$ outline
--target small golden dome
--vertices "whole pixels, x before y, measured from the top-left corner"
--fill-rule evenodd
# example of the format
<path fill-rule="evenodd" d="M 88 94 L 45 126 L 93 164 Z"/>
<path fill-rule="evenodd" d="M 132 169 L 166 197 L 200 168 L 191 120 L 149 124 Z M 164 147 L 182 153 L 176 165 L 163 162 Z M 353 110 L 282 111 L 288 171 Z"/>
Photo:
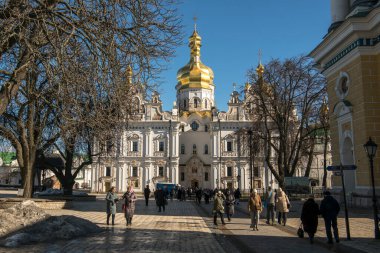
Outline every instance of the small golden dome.
<path fill-rule="evenodd" d="M 126 70 L 126 79 L 128 84 L 131 84 L 132 82 L 133 72 L 131 66 L 132 65 L 128 65 L 127 69 Z"/>
<path fill-rule="evenodd" d="M 186 88 L 202 88 L 211 89 L 210 85 L 213 85 L 214 74 L 211 68 L 208 67 L 201 62 L 200 57 L 201 38 L 195 29 L 193 33 L 189 39 L 189 46 L 191 50 L 190 59 L 189 63 L 180 69 L 179 69 L 177 73 L 177 77 L 179 89 Z"/>
<path fill-rule="evenodd" d="M 264 67 L 261 63 L 261 61 L 256 69 L 256 71 L 259 77 L 261 78 L 263 75 L 264 71 Z"/>

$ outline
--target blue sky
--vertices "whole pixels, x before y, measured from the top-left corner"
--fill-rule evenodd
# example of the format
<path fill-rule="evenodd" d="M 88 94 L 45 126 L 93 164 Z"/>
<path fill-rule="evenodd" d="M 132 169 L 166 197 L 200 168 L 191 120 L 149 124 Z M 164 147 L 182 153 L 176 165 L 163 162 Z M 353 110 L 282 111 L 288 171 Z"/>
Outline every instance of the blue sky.
<path fill-rule="evenodd" d="M 184 0 L 179 7 L 180 14 L 182 15 L 185 35 L 183 45 L 176 49 L 176 56 L 167 64 L 167 69 L 161 73 L 160 87 L 158 89 L 161 94 L 164 110 L 171 110 L 173 103 L 176 99 L 175 86 L 177 82 L 176 77 L 177 70 L 188 62 L 190 53 L 188 46 L 188 38 L 192 33 L 194 25 L 193 17 L 197 16 L 197 29 L 202 39 L 201 58 L 202 62 L 213 69 L 215 76 L 214 82 L 216 86 L 215 93 L 216 104 L 219 110 L 227 110 L 227 102 L 230 94 L 233 90 L 234 81 L 238 86 L 242 86 L 247 80 L 246 75 L 248 69 L 257 65 L 258 61 L 258 50 L 262 49 L 262 60 L 264 64 L 274 57 L 282 59 L 308 53 L 322 40 L 330 24 L 330 0 Z"/>

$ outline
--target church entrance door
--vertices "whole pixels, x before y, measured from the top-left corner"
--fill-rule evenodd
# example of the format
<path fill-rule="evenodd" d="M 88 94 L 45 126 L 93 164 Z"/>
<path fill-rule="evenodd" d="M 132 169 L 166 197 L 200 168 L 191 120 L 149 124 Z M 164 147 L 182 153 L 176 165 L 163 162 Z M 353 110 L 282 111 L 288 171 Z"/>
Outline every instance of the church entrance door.
<path fill-rule="evenodd" d="M 191 187 L 194 188 L 199 187 L 199 182 L 197 180 L 193 179 L 191 182 Z"/>
<path fill-rule="evenodd" d="M 111 186 L 111 182 L 105 182 L 105 192 L 108 192 L 110 190 Z"/>

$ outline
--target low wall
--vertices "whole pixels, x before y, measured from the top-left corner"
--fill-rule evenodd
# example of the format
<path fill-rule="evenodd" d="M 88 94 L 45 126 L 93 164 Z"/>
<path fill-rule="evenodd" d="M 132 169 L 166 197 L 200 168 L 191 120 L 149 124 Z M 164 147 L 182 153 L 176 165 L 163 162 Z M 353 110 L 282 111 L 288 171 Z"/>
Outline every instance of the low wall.
<path fill-rule="evenodd" d="M 70 208 L 72 207 L 72 205 L 71 201 L 61 200 L 57 200 L 37 199 L 29 199 L 36 203 L 38 207 L 48 210 L 54 210 Z M 2 198 L 4 199 L 0 199 L 0 209 L 4 209 L 9 208 L 16 204 L 20 203 L 25 200 L 27 200 L 28 199 L 18 198 Z"/>
<path fill-rule="evenodd" d="M 373 203 L 372 198 L 372 192 L 368 190 L 357 190 L 356 192 L 348 193 L 346 196 L 347 201 L 347 205 L 350 207 L 372 207 Z M 343 195 L 342 191 L 336 191 L 336 190 L 332 192 L 332 195 L 341 203 L 343 203 Z M 379 191 L 378 189 L 376 193 L 377 204 L 378 208 L 380 205 L 380 198 Z"/>
<path fill-rule="evenodd" d="M 59 201 L 96 201 L 96 196 L 92 195 L 84 196 L 71 196 L 55 195 L 51 195 L 49 196 L 38 196 L 38 199 L 50 200 Z"/>

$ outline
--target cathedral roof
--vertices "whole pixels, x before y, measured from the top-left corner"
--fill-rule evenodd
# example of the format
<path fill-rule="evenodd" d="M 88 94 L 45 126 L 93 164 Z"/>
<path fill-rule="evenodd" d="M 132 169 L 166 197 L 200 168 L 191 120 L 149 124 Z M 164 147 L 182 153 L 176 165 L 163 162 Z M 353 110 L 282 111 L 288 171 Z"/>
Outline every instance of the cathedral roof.
<path fill-rule="evenodd" d="M 190 61 L 183 67 L 179 69 L 177 73 L 177 77 L 179 89 L 188 88 L 201 88 L 210 89 L 213 85 L 214 74 L 211 68 L 208 67 L 201 62 L 200 57 L 201 38 L 195 28 L 193 34 L 189 37 L 190 57 Z"/>

